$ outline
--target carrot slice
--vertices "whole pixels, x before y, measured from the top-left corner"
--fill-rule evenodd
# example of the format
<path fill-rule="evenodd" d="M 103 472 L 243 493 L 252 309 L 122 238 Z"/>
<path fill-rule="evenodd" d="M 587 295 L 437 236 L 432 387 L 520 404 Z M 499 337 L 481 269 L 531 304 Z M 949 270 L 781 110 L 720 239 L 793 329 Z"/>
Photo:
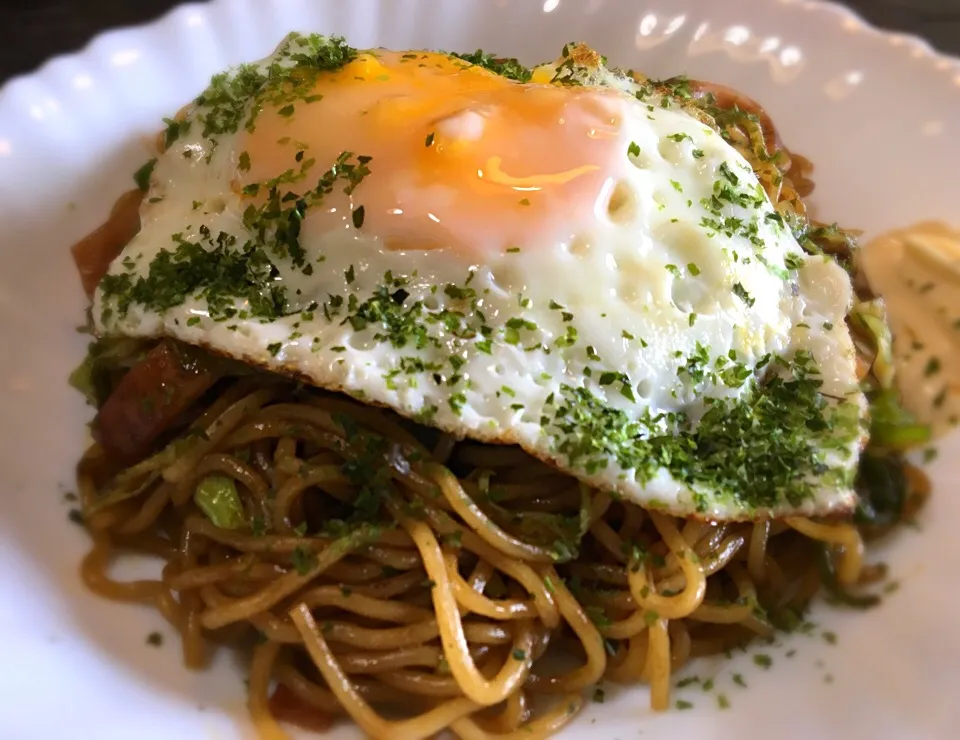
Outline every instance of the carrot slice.
<path fill-rule="evenodd" d="M 76 243 L 71 250 L 85 293 L 90 297 L 111 263 L 138 232 L 140 228 L 139 208 L 144 193 L 139 189 L 134 189 L 123 194 L 116 202 L 107 221 L 90 234 Z"/>

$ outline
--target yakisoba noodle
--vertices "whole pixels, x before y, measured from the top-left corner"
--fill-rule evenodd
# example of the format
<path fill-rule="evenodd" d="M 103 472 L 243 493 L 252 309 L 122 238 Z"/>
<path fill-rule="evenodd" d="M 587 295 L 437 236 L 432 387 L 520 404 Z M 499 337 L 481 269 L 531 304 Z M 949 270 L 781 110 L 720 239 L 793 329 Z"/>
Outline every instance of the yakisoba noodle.
<path fill-rule="evenodd" d="M 229 644 L 250 649 L 248 709 L 262 738 L 286 738 L 279 720 L 319 729 L 346 715 L 371 737 L 399 740 L 431 737 L 446 729 L 467 740 L 549 737 L 574 719 L 590 689 L 602 681 L 649 685 L 653 709 L 668 709 L 672 674 L 690 660 L 767 636 L 802 612 L 824 583 L 856 604 L 871 600 L 848 591 L 876 574 L 863 566 L 864 537 L 853 522 L 796 518 L 726 523 L 669 517 L 590 488 L 516 449 L 460 442 L 377 409 L 261 372 L 224 378 L 161 451 L 121 466 L 94 443 L 79 464 L 79 491 L 93 545 L 80 570 L 87 587 L 106 598 L 154 605 L 180 635 L 185 664 L 203 667 L 216 645 Z M 726 88 L 689 83 L 701 115 L 722 130 L 754 167 L 780 212 L 805 219 L 802 197 L 810 191 L 808 162 L 785 152 L 769 118 L 757 104 Z M 271 524 L 263 531 L 220 528 L 192 500 L 197 483 L 212 474 L 233 480 L 249 521 Z M 160 578 L 121 583 L 108 574 L 112 561 L 130 552 L 157 556 L 165 562 Z M 139 199 L 129 193 L 119 201 L 109 223 L 77 248 L 97 252 L 105 240 L 123 240 Z M 332 528 L 373 486 L 386 504 L 382 514 L 356 527 Z M 849 234 L 810 226 L 809 242 L 852 263 Z M 555 529 L 571 533 L 569 557 L 561 558 L 521 533 Z M 876 350 L 869 336 L 857 335 L 861 375 L 871 382 Z M 905 478 L 914 499 L 928 493 L 921 475 L 909 468 Z"/>
<path fill-rule="evenodd" d="M 444 461 L 384 413 L 261 377 L 237 380 L 215 412 L 196 424 L 208 437 L 172 460 L 147 459 L 125 485 L 138 489 L 145 479 L 156 479 L 136 496 L 99 510 L 98 449 L 94 445 L 80 464 L 80 488 L 95 546 L 82 565 L 83 580 L 97 593 L 115 599 L 153 603 L 182 635 L 185 662 L 196 668 L 204 663 L 206 634 L 231 641 L 253 632 L 261 638 L 252 662 L 250 709 L 267 738 L 274 731 L 266 693 L 272 677 L 320 713 L 348 713 L 369 734 L 379 737 L 427 737 L 447 726 L 468 738 L 516 731 L 533 699 L 548 694 L 560 703 L 535 722 L 545 735 L 566 723 L 587 689 L 605 678 L 620 683 L 649 682 L 654 708 L 667 708 L 671 673 L 690 658 L 719 652 L 775 629 L 758 604 L 800 611 L 820 584 L 813 548 L 817 541 L 837 548 L 840 583 L 855 585 L 861 570 L 862 541 L 853 525 L 794 519 L 778 522 L 719 524 L 663 516 L 587 488 L 517 451 L 458 444 Z M 339 470 L 352 451 L 341 414 L 358 422 L 353 444 L 364 444 L 367 434 L 381 435 L 390 445 L 380 464 L 390 467 L 387 519 L 338 537 L 304 537 L 295 530 L 304 517 L 304 492 L 332 507 L 358 494 Z M 497 501 L 513 514 L 575 516 L 586 530 L 579 558 L 557 566 L 548 553 L 518 541 L 477 504 L 478 481 L 491 469 L 505 492 Z M 275 523 L 273 533 L 256 535 L 218 528 L 188 504 L 196 479 L 214 472 L 231 477 L 244 492 L 251 516 L 265 516 Z M 166 561 L 161 580 L 118 584 L 106 574 L 112 558 L 128 549 L 158 555 Z M 411 702 L 422 701 L 425 713 L 412 719 L 389 721 L 371 707 Z M 579 656 L 582 665 L 561 673 L 534 670 L 552 650 Z M 297 548 L 315 555 L 303 573 L 290 566 Z M 448 468 L 473 457 L 485 463 L 458 477 Z M 481 710 L 503 704 L 494 717 Z M 114 488 L 107 495 L 123 500 L 124 492 Z M 396 461 L 415 458 L 408 469 Z"/>

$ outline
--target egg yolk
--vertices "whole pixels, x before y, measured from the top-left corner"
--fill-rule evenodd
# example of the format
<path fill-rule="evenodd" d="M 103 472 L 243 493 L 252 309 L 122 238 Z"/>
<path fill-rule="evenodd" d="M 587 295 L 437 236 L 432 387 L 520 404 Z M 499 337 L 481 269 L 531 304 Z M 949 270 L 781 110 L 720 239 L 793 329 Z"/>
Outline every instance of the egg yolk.
<path fill-rule="evenodd" d="M 363 207 L 362 231 L 381 239 L 386 248 L 404 250 L 454 249 L 475 255 L 543 244 L 545 232 L 555 233 L 559 221 L 593 217 L 596 204 L 607 188 L 615 163 L 626 156 L 626 144 L 621 140 L 624 100 L 612 90 L 543 84 L 520 84 L 453 57 L 433 52 L 366 52 L 337 71 L 318 73 L 308 88 L 275 104 L 264 100 L 252 131 L 244 132 L 238 146 L 238 188 L 280 177 L 281 187 L 299 193 L 312 188 L 343 152 L 369 157 L 369 173 L 348 197 L 338 186 L 306 217 L 312 228 L 352 227 L 359 221 L 351 215 Z"/>

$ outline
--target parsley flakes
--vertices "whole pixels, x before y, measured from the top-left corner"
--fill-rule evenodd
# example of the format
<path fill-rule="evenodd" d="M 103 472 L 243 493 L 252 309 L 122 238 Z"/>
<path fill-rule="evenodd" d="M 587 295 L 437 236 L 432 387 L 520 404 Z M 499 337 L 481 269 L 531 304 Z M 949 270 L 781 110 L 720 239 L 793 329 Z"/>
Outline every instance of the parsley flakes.
<path fill-rule="evenodd" d="M 244 64 L 231 71 L 215 75 L 206 89 L 195 99 L 196 119 L 202 126 L 202 135 L 212 140 L 216 135 L 236 133 L 240 128 L 252 131 L 261 110 L 267 105 L 276 107 L 279 114 L 289 116 L 294 112 L 293 103 L 298 100 L 312 102 L 318 98 L 309 94 L 319 73 L 339 69 L 357 57 L 357 50 L 347 45 L 342 37 L 313 34 L 306 36 L 293 33 L 288 35 L 275 53 L 273 61 L 265 68 L 252 64 Z M 180 122 L 166 118 L 167 127 L 165 141 L 167 149 L 190 129 L 191 119 Z"/>
<path fill-rule="evenodd" d="M 291 555 L 291 561 L 293 566 L 299 575 L 305 575 L 316 566 L 317 562 L 316 555 L 302 546 L 297 546 L 293 551 Z"/>
<path fill-rule="evenodd" d="M 354 209 L 352 213 L 352 221 L 355 228 L 360 229 L 364 222 L 365 213 L 365 209 L 362 205 Z"/>
<path fill-rule="evenodd" d="M 695 491 L 707 490 L 746 509 L 772 508 L 784 501 L 797 505 L 813 494 L 810 478 L 843 475 L 843 471 L 827 469 L 822 459 L 827 450 L 844 446 L 857 435 L 857 415 L 845 413 L 845 407 L 831 409 L 819 391 L 819 381 L 806 373 L 805 363 L 794 363 L 794 378 L 772 377 L 765 385 L 757 385 L 739 400 L 716 399 L 696 426 L 680 414 L 667 415 L 668 432 L 646 412 L 634 421 L 623 411 L 608 405 L 586 388 L 561 385 L 559 393 L 548 398 L 541 423 L 556 453 L 590 475 L 614 461 L 643 484 L 664 468 Z M 703 372 L 702 364 L 688 361 L 687 371 L 693 378 Z"/>
<path fill-rule="evenodd" d="M 157 159 L 154 158 L 149 160 L 134 173 L 133 178 L 138 187 L 141 191 L 145 192 L 149 189 L 150 181 Z"/>
<path fill-rule="evenodd" d="M 480 49 L 471 54 L 455 53 L 452 56 L 474 65 L 481 67 L 501 76 L 521 83 L 528 82 L 532 76 L 532 71 L 522 65 L 514 58 L 507 58 L 497 57 L 493 54 L 484 52 Z"/>
<path fill-rule="evenodd" d="M 251 241 L 238 248 L 234 238 L 222 232 L 214 239 L 209 233 L 201 240 L 207 245 L 182 239 L 180 235 L 174 235 L 175 250 L 161 250 L 150 264 L 147 275 L 134 277 L 130 272 L 105 275 L 100 284 L 103 297 L 114 300 L 120 316 L 125 316 L 132 305 L 137 304 L 160 313 L 182 304 L 190 297 L 205 299 L 211 318 L 229 318 L 238 314 L 237 301 L 244 301 L 249 314 L 259 318 L 274 319 L 285 314 L 286 290 L 276 282 L 277 270 L 263 249 Z M 111 311 L 111 306 L 105 303 L 104 312 Z"/>
<path fill-rule="evenodd" d="M 739 298 L 749 307 L 753 307 L 755 300 L 747 291 L 741 283 L 737 282 L 732 287 L 732 292 Z"/>
<path fill-rule="evenodd" d="M 753 662 L 758 666 L 765 669 L 769 669 L 772 665 L 772 659 L 769 655 L 760 653 L 762 654 L 755 654 L 753 657 Z"/>

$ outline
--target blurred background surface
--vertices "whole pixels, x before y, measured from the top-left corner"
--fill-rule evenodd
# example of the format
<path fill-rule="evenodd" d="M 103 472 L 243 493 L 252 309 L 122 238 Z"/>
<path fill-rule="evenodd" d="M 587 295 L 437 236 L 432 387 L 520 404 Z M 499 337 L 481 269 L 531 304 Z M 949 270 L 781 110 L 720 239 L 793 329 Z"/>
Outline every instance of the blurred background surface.
<path fill-rule="evenodd" d="M 180 3 L 180 0 L 1 0 L 0 5 L 0 83 L 14 75 L 29 72 L 51 56 L 77 50 L 103 30 L 147 22 L 158 17 Z M 846 4 L 877 26 L 921 36 L 942 51 L 960 56 L 960 0 L 846 0 Z"/>

